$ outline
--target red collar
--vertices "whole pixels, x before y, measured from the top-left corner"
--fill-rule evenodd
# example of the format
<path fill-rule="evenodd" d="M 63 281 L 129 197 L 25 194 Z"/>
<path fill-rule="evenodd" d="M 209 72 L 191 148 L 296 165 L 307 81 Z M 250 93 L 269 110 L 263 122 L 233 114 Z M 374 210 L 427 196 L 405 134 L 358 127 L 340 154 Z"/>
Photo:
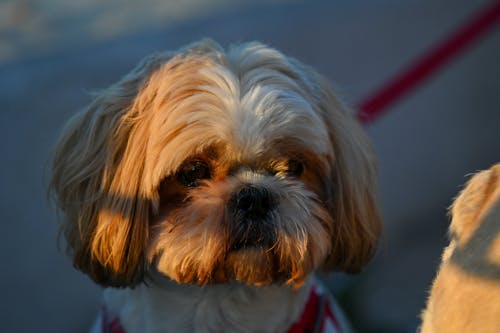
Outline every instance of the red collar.
<path fill-rule="evenodd" d="M 108 312 L 106 306 L 102 305 L 101 318 L 101 333 L 125 333 L 125 331 L 122 326 L 118 317 L 110 317 Z"/>
<path fill-rule="evenodd" d="M 330 304 L 330 300 L 328 296 L 318 291 L 317 287 L 313 286 L 306 304 L 300 318 L 288 329 L 287 333 L 303 333 L 307 332 L 316 333 L 341 333 L 342 331 L 338 320 L 334 312 L 334 307 Z"/>
<path fill-rule="evenodd" d="M 313 286 L 303 311 L 300 318 L 288 329 L 287 333 L 342 333 L 342 331 L 338 320 L 334 313 L 332 305 L 330 303 L 328 296 L 319 292 L 316 286 Z M 103 306 L 102 311 L 101 333 L 126 333 L 120 322 L 118 317 L 110 317 L 105 306 Z"/>

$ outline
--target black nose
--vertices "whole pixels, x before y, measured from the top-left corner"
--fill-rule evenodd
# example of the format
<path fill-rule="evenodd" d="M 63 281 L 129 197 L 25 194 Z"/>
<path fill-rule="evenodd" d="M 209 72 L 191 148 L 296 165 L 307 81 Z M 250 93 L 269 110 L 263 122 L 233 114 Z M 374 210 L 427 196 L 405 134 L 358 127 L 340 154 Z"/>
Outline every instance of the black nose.
<path fill-rule="evenodd" d="M 247 218 L 257 219 L 265 217 L 274 206 L 274 200 L 270 192 L 266 188 L 249 185 L 240 189 L 233 197 L 232 201 L 237 214 Z"/>

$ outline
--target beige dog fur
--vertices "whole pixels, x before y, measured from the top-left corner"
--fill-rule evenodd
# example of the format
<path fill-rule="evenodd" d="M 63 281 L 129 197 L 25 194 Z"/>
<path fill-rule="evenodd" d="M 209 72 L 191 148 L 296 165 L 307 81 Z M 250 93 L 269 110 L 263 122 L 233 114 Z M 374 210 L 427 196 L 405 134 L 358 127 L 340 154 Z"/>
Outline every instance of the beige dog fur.
<path fill-rule="evenodd" d="M 455 201 L 451 208 L 452 219 L 450 229 L 452 239 L 449 246 L 444 250 L 441 266 L 432 287 L 427 307 L 422 316 L 423 321 L 421 329 L 421 333 L 472 332 L 500 332 L 500 163 L 487 170 L 480 172 L 473 177 Z"/>

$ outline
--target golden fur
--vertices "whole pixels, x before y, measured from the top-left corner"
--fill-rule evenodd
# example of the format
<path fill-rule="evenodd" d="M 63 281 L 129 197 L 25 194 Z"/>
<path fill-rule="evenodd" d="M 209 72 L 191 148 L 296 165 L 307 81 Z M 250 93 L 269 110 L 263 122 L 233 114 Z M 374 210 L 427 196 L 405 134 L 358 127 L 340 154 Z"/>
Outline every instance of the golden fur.
<path fill-rule="evenodd" d="M 487 170 L 480 172 L 473 177 L 455 201 L 451 208 L 452 220 L 450 228 L 452 239 L 449 246 L 444 250 L 441 266 L 432 288 L 426 309 L 423 314 L 422 333 L 447 332 L 474 332 L 489 333 L 498 332 L 500 328 L 500 163 Z"/>
<path fill-rule="evenodd" d="M 309 68 L 275 50 L 258 43 L 237 45 L 226 51 L 212 41 L 204 40 L 172 53 L 152 55 L 117 83 L 98 94 L 90 105 L 72 119 L 63 132 L 54 157 L 52 187 L 58 204 L 64 214 L 62 229 L 75 265 L 99 284 L 107 286 L 132 286 L 140 282 L 151 267 L 179 282 L 200 284 L 217 283 L 235 280 L 254 285 L 277 283 L 300 286 L 308 275 L 317 269 L 358 271 L 373 255 L 381 227 L 376 198 L 376 180 L 373 149 L 360 127 L 335 96 L 325 79 Z M 232 196 L 247 184 L 270 191 L 276 207 L 265 221 L 276 234 L 273 246 L 244 248 L 234 252 L 234 222 L 229 211 Z M 179 183 L 178 174 L 183 165 L 194 160 L 201 160 L 209 166 L 210 176 L 195 186 L 187 187 Z M 305 170 L 295 177 L 289 175 L 296 159 Z"/>

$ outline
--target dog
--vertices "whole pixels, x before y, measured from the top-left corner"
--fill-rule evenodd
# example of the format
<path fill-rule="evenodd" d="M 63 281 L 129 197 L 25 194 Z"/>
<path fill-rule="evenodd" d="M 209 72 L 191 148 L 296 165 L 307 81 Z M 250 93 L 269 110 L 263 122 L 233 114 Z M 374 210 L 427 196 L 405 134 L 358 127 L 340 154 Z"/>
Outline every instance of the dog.
<path fill-rule="evenodd" d="M 103 309 L 95 327 L 95 332 L 345 332 L 349 330 L 341 313 L 314 275 L 316 271 L 359 272 L 374 254 L 381 229 L 381 221 L 377 202 L 375 154 L 371 143 L 349 111 L 338 99 L 324 78 L 302 63 L 258 42 L 234 45 L 225 50 L 213 40 L 201 40 L 175 52 L 155 54 L 147 58 L 117 83 L 97 94 L 90 105 L 71 119 L 61 135 L 54 156 L 51 186 L 56 202 L 62 213 L 61 228 L 75 267 L 85 273 L 98 284 L 105 287 Z"/>
<path fill-rule="evenodd" d="M 465 188 L 457 198 L 451 208 L 452 221 L 450 227 L 451 240 L 449 245 L 444 251 L 440 268 L 432 287 L 426 308 L 423 313 L 422 320 L 421 333 L 472 332 L 491 333 L 499 331 L 500 327 L 500 164 L 496 164 L 488 170 L 480 172 L 472 177 Z"/>

